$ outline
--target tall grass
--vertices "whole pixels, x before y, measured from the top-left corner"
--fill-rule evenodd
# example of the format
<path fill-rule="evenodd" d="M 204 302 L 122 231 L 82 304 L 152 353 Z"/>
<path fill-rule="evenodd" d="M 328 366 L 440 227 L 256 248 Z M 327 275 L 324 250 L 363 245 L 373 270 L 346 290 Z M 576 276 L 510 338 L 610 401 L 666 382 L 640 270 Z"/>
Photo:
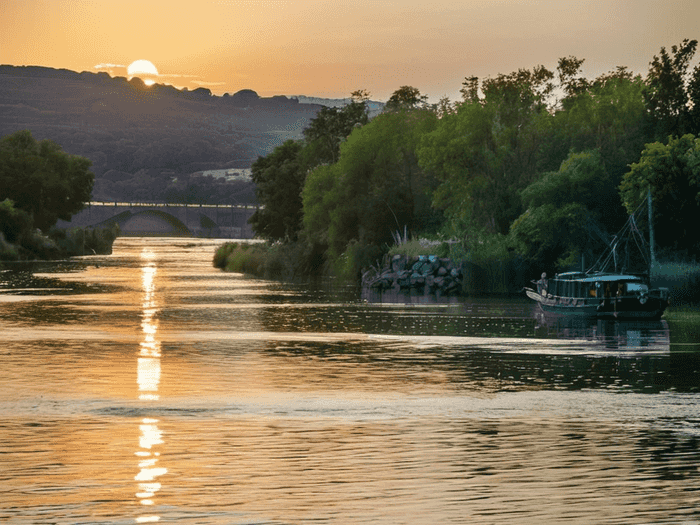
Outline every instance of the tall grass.
<path fill-rule="evenodd" d="M 246 243 L 228 242 L 219 247 L 216 251 L 213 258 L 213 265 L 226 271 L 244 273 L 263 278 L 292 280 L 320 274 L 322 270 L 321 257 L 311 248 L 302 243 Z"/>
<path fill-rule="evenodd" d="M 693 262 L 674 262 L 670 261 L 657 263 L 652 269 L 651 276 L 651 282 L 654 287 L 664 287 L 669 289 L 670 299 L 670 305 L 696 305 L 700 304 L 700 264 Z"/>

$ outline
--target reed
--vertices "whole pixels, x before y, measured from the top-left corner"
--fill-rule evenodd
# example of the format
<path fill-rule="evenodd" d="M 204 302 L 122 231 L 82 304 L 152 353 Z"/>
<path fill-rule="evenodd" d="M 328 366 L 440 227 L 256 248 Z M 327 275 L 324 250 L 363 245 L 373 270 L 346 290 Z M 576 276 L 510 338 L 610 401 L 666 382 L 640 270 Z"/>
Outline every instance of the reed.
<path fill-rule="evenodd" d="M 654 287 L 664 287 L 669 289 L 670 305 L 695 305 L 700 304 L 700 264 L 693 262 L 683 262 L 669 261 L 655 264 L 651 273 L 651 282 Z"/>

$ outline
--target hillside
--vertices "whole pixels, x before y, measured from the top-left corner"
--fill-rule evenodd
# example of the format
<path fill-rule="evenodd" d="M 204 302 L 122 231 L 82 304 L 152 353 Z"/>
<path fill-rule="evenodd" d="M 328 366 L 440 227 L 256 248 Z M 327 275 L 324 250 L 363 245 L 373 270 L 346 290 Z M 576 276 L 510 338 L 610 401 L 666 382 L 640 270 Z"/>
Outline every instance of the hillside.
<path fill-rule="evenodd" d="M 248 168 L 257 157 L 266 154 L 285 140 L 301 138 L 303 129 L 322 106 L 315 104 L 303 104 L 283 96 L 261 98 L 253 90 L 243 90 L 233 95 L 215 96 L 207 89 L 181 90 L 165 85 L 146 87 L 140 79 L 114 78 L 105 73 L 77 72 L 33 66 L 25 67 L 2 65 L 0 69 L 0 137 L 28 128 L 37 140 L 50 139 L 61 145 L 65 152 L 90 158 L 96 178 L 93 200 L 185 200 L 189 202 L 249 202 L 255 198 L 251 182 L 198 177 L 191 174 L 211 170 Z"/>

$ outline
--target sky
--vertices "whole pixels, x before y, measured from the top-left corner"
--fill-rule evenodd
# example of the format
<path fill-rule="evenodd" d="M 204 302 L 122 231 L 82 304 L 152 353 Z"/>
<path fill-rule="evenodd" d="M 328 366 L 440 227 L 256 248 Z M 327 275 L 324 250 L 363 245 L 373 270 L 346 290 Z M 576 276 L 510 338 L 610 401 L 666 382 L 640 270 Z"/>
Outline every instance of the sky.
<path fill-rule="evenodd" d="M 635 73 L 646 75 L 650 61 L 664 46 L 668 49 L 686 39 L 700 39 L 700 0 L 220 0 L 1 0 L 0 5 L 0 64 L 33 65 L 82 71 L 106 71 L 115 76 L 127 76 L 127 66 L 137 60 L 149 60 L 159 71 L 154 81 L 192 89 L 203 86 L 218 95 L 250 88 L 262 96 L 291 95 L 342 98 L 361 88 L 369 92 L 373 100 L 386 101 L 397 88 L 406 85 L 416 87 L 434 103 L 444 96 L 457 101 L 464 77 L 491 77 L 541 65 L 555 71 L 559 57 L 574 56 L 584 59 L 583 72 L 590 79 L 624 65 Z"/>

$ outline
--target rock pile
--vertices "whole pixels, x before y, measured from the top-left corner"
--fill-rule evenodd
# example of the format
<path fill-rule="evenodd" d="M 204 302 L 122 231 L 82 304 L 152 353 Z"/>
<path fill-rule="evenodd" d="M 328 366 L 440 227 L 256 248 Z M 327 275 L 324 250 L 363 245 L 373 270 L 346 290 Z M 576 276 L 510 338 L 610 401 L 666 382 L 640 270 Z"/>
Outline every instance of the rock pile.
<path fill-rule="evenodd" d="M 398 290 L 422 290 L 425 294 L 438 293 L 442 295 L 457 294 L 461 291 L 463 277 L 461 269 L 449 259 L 432 256 L 425 256 L 411 257 L 400 255 L 396 255 L 387 262 L 382 270 L 373 269 L 364 273 L 362 280 L 363 286 L 379 290 L 393 289 Z"/>

